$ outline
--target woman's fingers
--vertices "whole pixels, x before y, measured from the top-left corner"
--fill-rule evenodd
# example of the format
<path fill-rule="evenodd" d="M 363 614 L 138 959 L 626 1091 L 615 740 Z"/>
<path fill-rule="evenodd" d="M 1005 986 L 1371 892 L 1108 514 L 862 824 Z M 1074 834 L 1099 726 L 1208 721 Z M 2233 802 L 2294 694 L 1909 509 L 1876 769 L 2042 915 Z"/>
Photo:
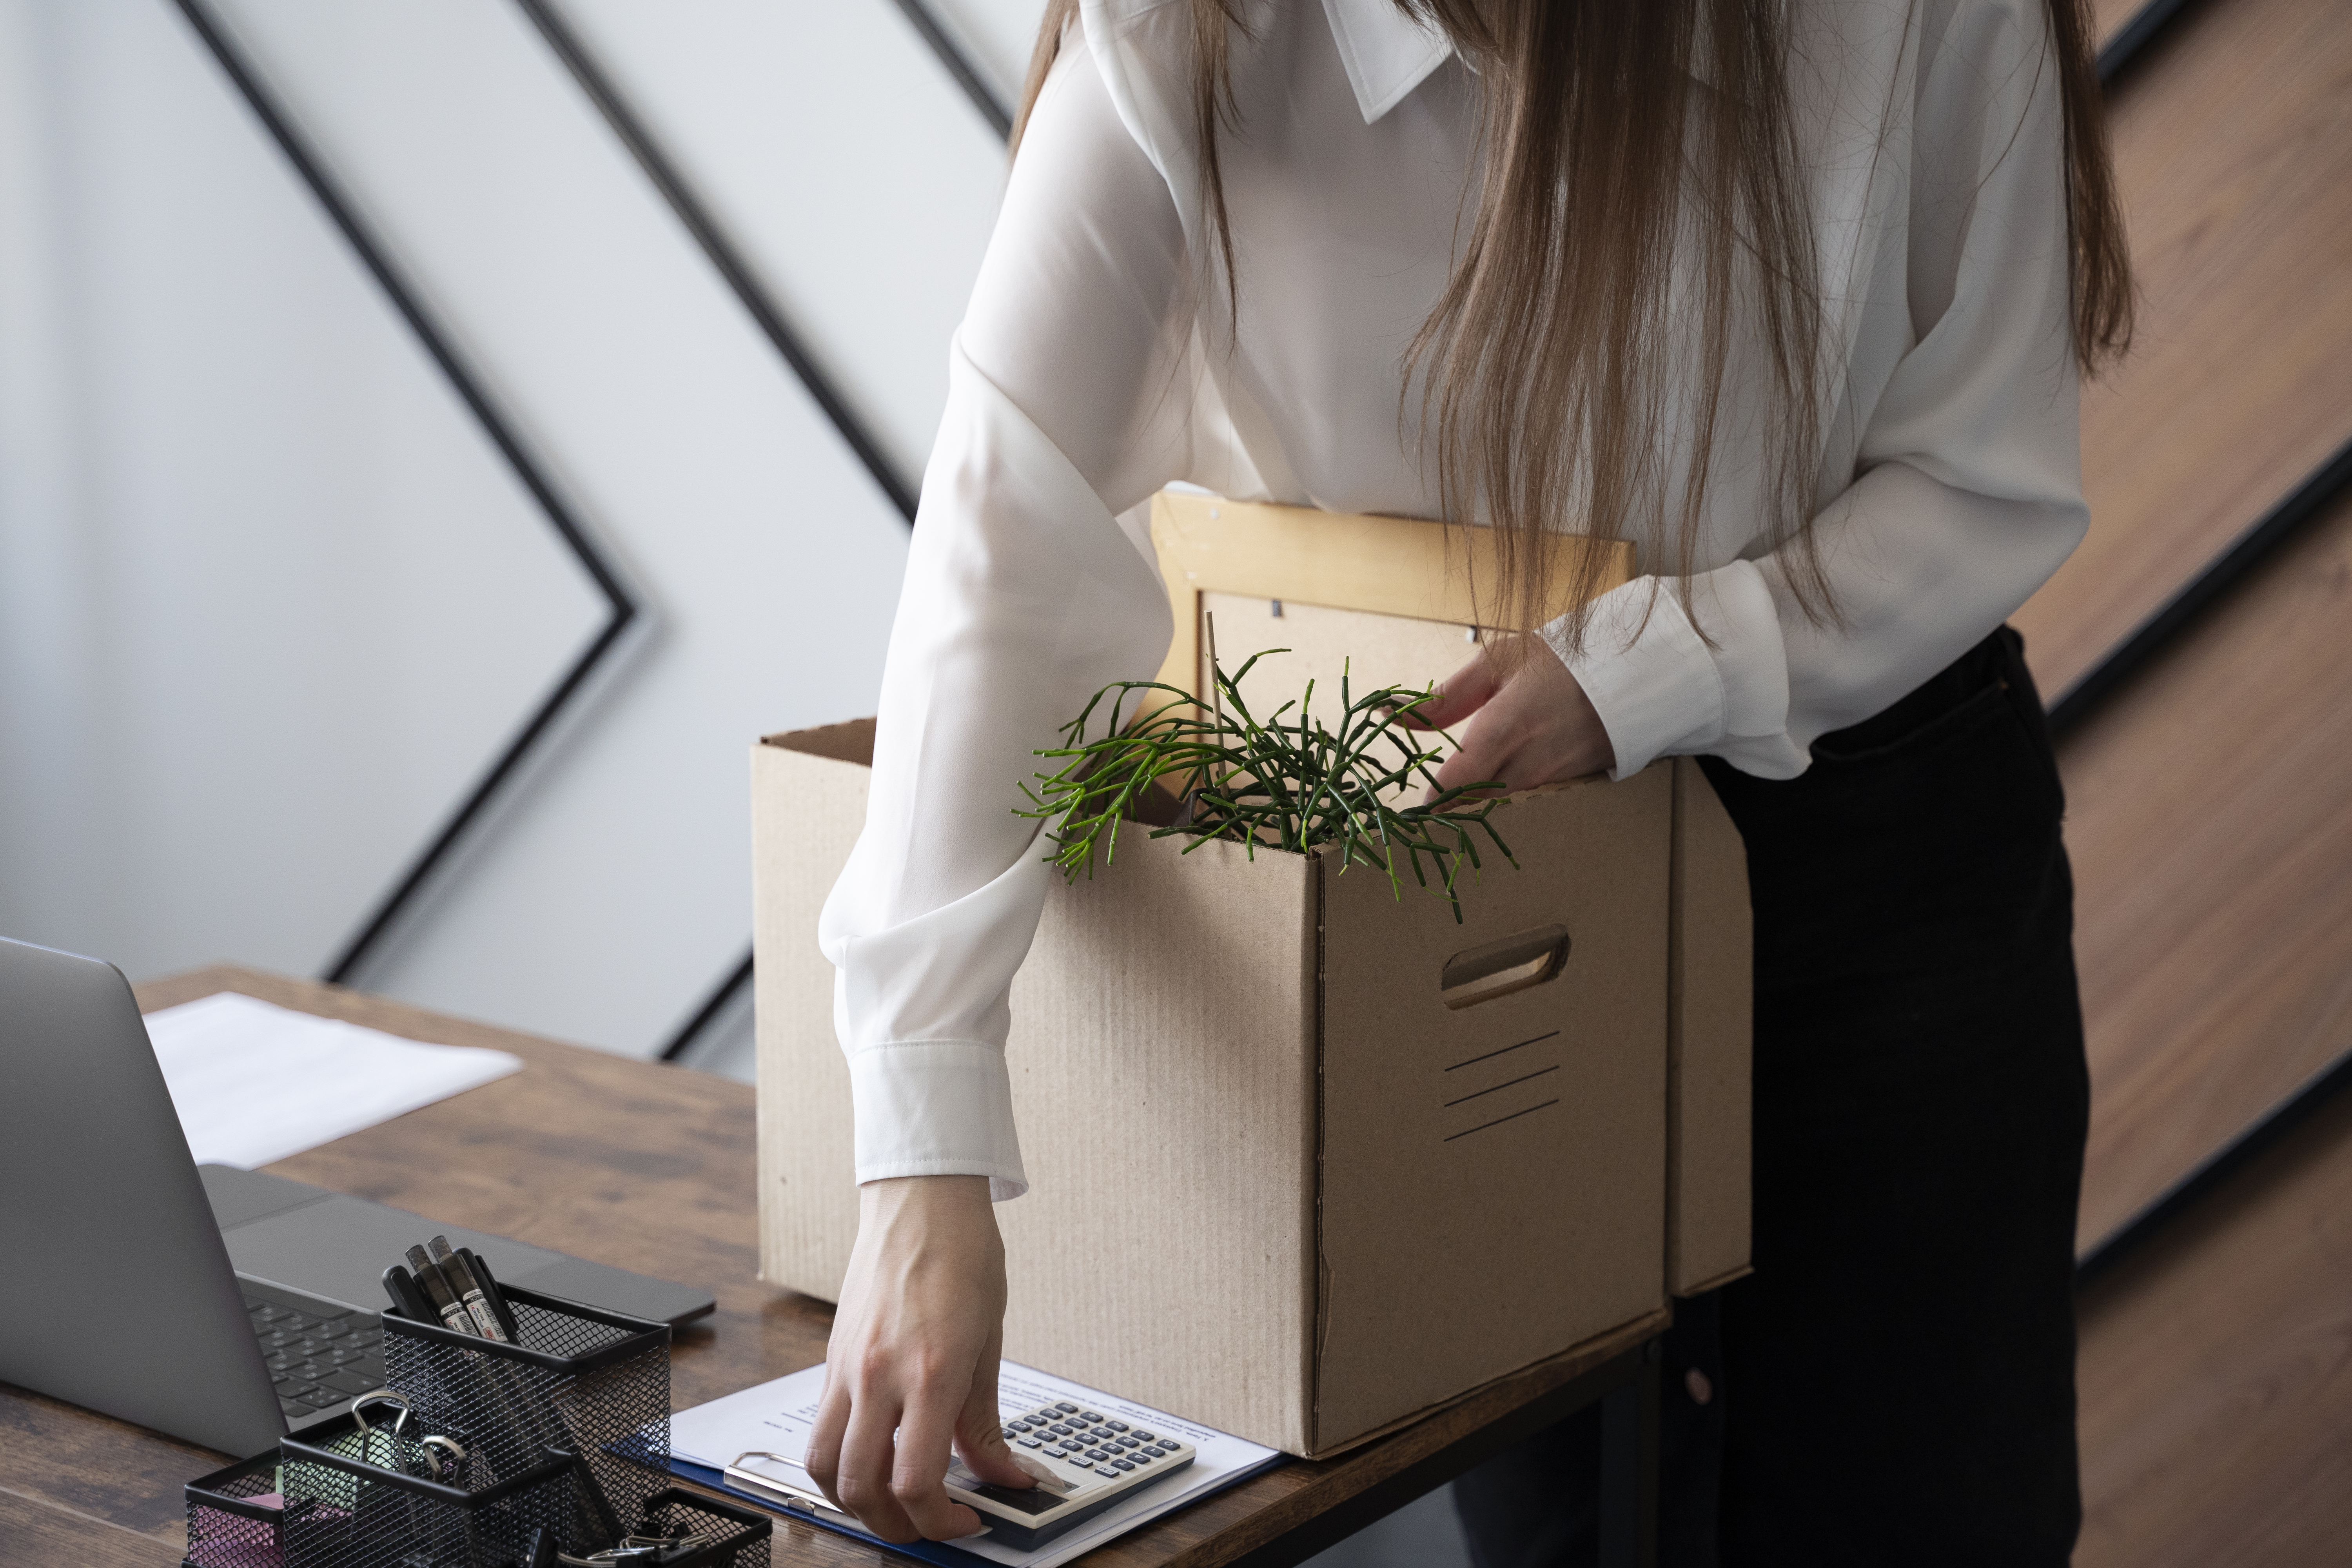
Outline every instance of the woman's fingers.
<path fill-rule="evenodd" d="M 1438 684 L 1436 699 L 1406 714 L 1404 723 L 1411 728 L 1448 728 L 1457 724 L 1488 701 L 1499 686 L 1502 673 L 1488 647 L 1482 646 L 1465 665 Z"/>
<path fill-rule="evenodd" d="M 1034 1479 L 1016 1461 L 1003 1435 L 998 1391 L 1002 1328 L 992 1334 L 980 1362 L 968 1395 L 955 1423 L 955 1448 L 972 1473 L 984 1481 L 1024 1490 Z"/>
<path fill-rule="evenodd" d="M 906 1419 L 896 1400 L 884 1396 L 878 1388 L 854 1398 L 833 1492 L 840 1507 L 858 1519 L 866 1530 L 887 1541 L 905 1542 L 918 1539 L 921 1533 L 898 1499 L 898 1473 L 900 1463 L 894 1434 Z"/>
<path fill-rule="evenodd" d="M 977 1512 L 951 1500 L 943 1484 L 952 1445 L 978 1401 L 987 1401 L 990 1434 L 995 1433 L 993 1402 L 1005 1290 L 1003 1253 L 982 1176 L 936 1176 L 878 1181 L 862 1185 L 860 1227 L 828 1346 L 828 1373 L 807 1458 L 812 1476 L 833 1501 L 878 1537 L 896 1542 L 961 1537 L 982 1528 Z"/>
<path fill-rule="evenodd" d="M 960 1380 L 951 1367 L 941 1366 L 932 1372 L 919 1373 L 909 1403 L 899 1417 L 895 1460 L 889 1481 L 891 1498 L 922 1538 L 949 1541 L 979 1531 L 982 1523 L 974 1509 L 952 1501 L 943 1486 L 953 1434 L 973 1380 L 968 1373 Z"/>
<path fill-rule="evenodd" d="M 836 1507 L 842 1506 L 838 1488 L 839 1459 L 853 1404 L 847 1385 L 837 1368 L 830 1365 L 805 1455 L 805 1467 L 820 1489 Z"/>
<path fill-rule="evenodd" d="M 1608 770 L 1613 763 L 1613 750 L 1604 725 L 1579 683 L 1549 649 L 1539 642 L 1517 650 L 1499 688 L 1479 708 L 1462 732 L 1460 748 L 1437 769 L 1437 789 L 1444 790 L 1494 780 L 1515 791 Z"/>
<path fill-rule="evenodd" d="M 1494 721 L 1496 713 L 1491 706 L 1474 721 L 1457 750 L 1440 763 L 1427 799 L 1445 791 L 1488 781 L 1502 781 L 1507 788 L 1523 787 L 1510 778 L 1516 737 L 1506 732 L 1506 727 Z"/>

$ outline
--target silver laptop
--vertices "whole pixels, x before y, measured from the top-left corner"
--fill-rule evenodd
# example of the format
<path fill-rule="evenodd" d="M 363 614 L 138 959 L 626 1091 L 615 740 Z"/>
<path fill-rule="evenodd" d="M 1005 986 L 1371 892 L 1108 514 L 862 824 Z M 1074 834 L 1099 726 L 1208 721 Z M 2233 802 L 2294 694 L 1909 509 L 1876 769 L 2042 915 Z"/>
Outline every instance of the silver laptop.
<path fill-rule="evenodd" d="M 194 1163 L 129 984 L 106 963 L 0 938 L 0 1379 L 237 1457 L 260 1452 L 285 1433 L 341 1414 L 353 1395 L 381 1384 L 381 1272 L 436 1233 L 482 1256 L 500 1281 L 652 1320 L 681 1323 L 711 1311 L 710 1294 L 260 1173 Z"/>

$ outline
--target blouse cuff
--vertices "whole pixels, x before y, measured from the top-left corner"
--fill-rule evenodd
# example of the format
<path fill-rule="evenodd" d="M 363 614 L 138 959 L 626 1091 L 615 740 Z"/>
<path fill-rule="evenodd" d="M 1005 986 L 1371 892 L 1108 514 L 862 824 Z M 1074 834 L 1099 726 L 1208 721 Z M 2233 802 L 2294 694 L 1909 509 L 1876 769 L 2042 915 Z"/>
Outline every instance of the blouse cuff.
<path fill-rule="evenodd" d="M 937 1040 L 876 1045 L 848 1057 L 855 1109 L 855 1163 L 858 1183 L 904 1176 L 959 1174 L 988 1176 L 994 1202 L 1021 1196 L 1028 1188 L 1014 1125 L 1008 1066 L 1001 1048 L 973 1041 Z"/>
<path fill-rule="evenodd" d="M 1693 577 L 1687 598 L 1655 577 L 1638 578 L 1594 600 L 1581 653 L 1570 650 L 1565 616 L 1544 626 L 1541 636 L 1581 686 L 1610 735 L 1615 757 L 1612 777 L 1629 778 L 1661 755 L 1718 752 L 1740 753 L 1743 764 L 1775 777 L 1803 771 L 1801 755 L 1783 773 L 1789 701 L 1786 658 L 1776 605 L 1757 565 L 1744 561 Z M 1705 637 L 1692 616 L 1695 605 L 1707 626 Z"/>

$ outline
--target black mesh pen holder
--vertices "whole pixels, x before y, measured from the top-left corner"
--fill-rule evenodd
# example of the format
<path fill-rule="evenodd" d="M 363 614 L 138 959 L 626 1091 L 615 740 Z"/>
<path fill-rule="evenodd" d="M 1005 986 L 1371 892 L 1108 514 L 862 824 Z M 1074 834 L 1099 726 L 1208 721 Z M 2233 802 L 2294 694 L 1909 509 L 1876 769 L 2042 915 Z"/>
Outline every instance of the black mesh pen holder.
<path fill-rule="evenodd" d="M 186 1533 L 183 1568 L 282 1568 L 284 1559 L 280 1533 L 282 1510 L 278 1489 L 278 1451 L 274 1449 L 185 1484 Z"/>
<path fill-rule="evenodd" d="M 383 1320 L 387 1384 L 405 1397 L 412 1413 L 411 1431 L 448 1436 L 467 1447 L 469 1487 L 492 1487 L 540 1469 L 553 1454 L 575 1457 L 575 1485 L 584 1493 L 563 1529 L 564 1550 L 611 1544 L 585 1532 L 590 1522 L 608 1532 L 634 1523 L 652 1493 L 668 1485 L 669 1326 L 510 1287 L 503 1291 L 514 1321 L 515 1343 L 499 1343 L 385 1313 Z"/>
<path fill-rule="evenodd" d="M 543 1538 L 562 1551 L 583 1556 L 616 1544 L 626 1533 L 629 1516 L 614 1514 L 575 1453 L 551 1449 L 533 1465 L 499 1477 L 475 1464 L 460 1432 L 435 1430 L 413 1421 L 371 1428 L 350 1415 L 281 1442 L 279 1474 L 284 1500 L 279 1532 L 285 1568 L 525 1568 L 531 1547 Z"/>
<path fill-rule="evenodd" d="M 666 1488 L 648 1498 L 635 1533 L 640 1538 L 678 1543 L 659 1549 L 655 1560 L 661 1568 L 769 1568 L 773 1524 L 769 1515 L 677 1488 Z"/>

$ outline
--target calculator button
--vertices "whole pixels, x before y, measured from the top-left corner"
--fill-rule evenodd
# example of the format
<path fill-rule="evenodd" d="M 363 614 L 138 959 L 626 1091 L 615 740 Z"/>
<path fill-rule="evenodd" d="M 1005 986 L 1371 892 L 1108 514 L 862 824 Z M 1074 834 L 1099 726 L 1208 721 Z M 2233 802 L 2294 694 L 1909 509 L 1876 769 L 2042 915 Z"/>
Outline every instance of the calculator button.
<path fill-rule="evenodd" d="M 1126 1424 L 1115 1421 L 1106 1423 L 1113 1431 L 1124 1433 L 1129 1430 Z"/>
<path fill-rule="evenodd" d="M 1083 1410 L 1077 1413 L 1079 1419 L 1090 1425 L 1100 1423 L 1104 1417 L 1096 1413 Z"/>
<path fill-rule="evenodd" d="M 1134 1430 L 1133 1435 L 1141 1442 L 1149 1443 L 1157 1441 L 1153 1435 L 1139 1428 Z"/>
<path fill-rule="evenodd" d="M 1025 1420 L 1017 1419 L 1007 1423 L 1007 1431 L 1025 1433 L 1033 1429 Z"/>
<path fill-rule="evenodd" d="M 1073 1435 L 1073 1430 L 1069 1426 L 1056 1422 L 1049 1427 L 1050 1432 L 1062 1436 L 1068 1436 Z"/>
<path fill-rule="evenodd" d="M 1098 1462 L 1106 1460 L 1109 1457 L 1108 1453 L 1099 1449 L 1087 1449 L 1084 1455 L 1089 1460 Z"/>
<path fill-rule="evenodd" d="M 1113 1466 L 1120 1472 L 1131 1471 L 1136 1468 L 1132 1462 L 1123 1458 L 1112 1460 Z"/>
<path fill-rule="evenodd" d="M 1020 1436 L 1015 1439 L 1018 1445 L 1024 1447 L 1034 1449 L 1041 1447 L 1040 1442 L 1036 1438 L 1026 1436 Z"/>
<path fill-rule="evenodd" d="M 1147 1449 L 1139 1449 L 1128 1456 L 1137 1466 L 1147 1466 L 1152 1462 L 1153 1451 Z"/>
<path fill-rule="evenodd" d="M 1077 1413 L 1078 1407 L 1072 1404 L 1066 1402 L 1057 1402 L 1052 1408 L 1065 1415 L 1074 1415 Z"/>

